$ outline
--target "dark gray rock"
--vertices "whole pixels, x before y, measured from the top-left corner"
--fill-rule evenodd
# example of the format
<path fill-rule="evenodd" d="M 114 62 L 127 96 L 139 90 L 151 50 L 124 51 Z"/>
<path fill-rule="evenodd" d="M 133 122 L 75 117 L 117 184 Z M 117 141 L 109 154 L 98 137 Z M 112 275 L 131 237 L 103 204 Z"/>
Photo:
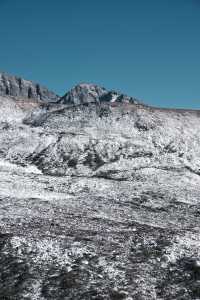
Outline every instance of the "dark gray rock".
<path fill-rule="evenodd" d="M 106 89 L 100 87 L 96 85 L 85 83 L 83 83 L 76 86 L 64 95 L 64 96 L 60 98 L 59 103 L 64 104 L 72 104 L 77 105 L 89 103 L 94 102 L 98 103 L 101 96 L 107 92 Z"/>
<path fill-rule="evenodd" d="M 4 73 L 0 73 L 0 96 L 11 96 L 19 98 L 31 99 L 35 99 L 47 102 L 55 102 L 60 98 L 56 94 L 50 91 L 46 88 L 38 84 L 23 79 L 19 77 L 9 75 Z"/>
<path fill-rule="evenodd" d="M 108 102 L 115 103 L 123 103 L 121 102 L 128 103 L 133 103 L 137 104 L 138 100 L 134 98 L 126 96 L 126 95 L 119 93 L 115 91 L 109 91 L 104 88 L 97 85 L 85 83 L 83 83 L 76 86 L 68 92 L 62 97 L 60 99 L 58 102 L 62 104 L 75 105 L 85 104 L 92 103 Z"/>

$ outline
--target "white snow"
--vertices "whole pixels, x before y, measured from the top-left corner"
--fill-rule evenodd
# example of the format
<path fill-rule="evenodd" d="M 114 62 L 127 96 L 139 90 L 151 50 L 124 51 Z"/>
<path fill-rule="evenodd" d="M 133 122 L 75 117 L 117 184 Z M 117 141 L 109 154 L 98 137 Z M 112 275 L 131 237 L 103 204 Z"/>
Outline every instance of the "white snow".
<path fill-rule="evenodd" d="M 118 94 L 114 94 L 113 93 L 112 98 L 110 102 L 113 102 L 111 103 L 115 102 L 119 95 Z"/>

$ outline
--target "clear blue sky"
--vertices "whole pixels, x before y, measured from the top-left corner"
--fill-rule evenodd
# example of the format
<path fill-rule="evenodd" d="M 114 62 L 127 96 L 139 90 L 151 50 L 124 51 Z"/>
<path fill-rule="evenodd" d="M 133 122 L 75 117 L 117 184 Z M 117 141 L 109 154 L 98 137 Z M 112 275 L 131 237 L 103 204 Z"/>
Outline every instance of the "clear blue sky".
<path fill-rule="evenodd" d="M 74 85 L 80 82 L 93 82 L 109 88 L 118 90 L 141 99 L 148 104 L 169 107 L 183 107 L 200 108 L 200 0 L 56 0 L 0 0 L 0 70 L 42 83 L 61 95 Z"/>

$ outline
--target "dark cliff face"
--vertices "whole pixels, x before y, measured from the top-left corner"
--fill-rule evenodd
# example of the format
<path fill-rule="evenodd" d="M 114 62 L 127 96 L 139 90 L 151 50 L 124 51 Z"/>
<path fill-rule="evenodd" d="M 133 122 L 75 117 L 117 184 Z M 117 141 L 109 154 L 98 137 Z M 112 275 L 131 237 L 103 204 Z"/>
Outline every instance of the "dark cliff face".
<path fill-rule="evenodd" d="M 50 91 L 46 88 L 38 84 L 23 79 L 19 77 L 8 75 L 4 73 L 0 73 L 0 95 L 3 96 L 11 96 L 19 98 L 31 99 L 42 100 L 40 101 L 51 102 L 55 102 L 60 98 L 56 94 Z"/>
<path fill-rule="evenodd" d="M 15 97 L 0 96 L 0 282 L 0 299 L 11 300 L 128 300 L 192 300 L 200 298 L 200 199 L 200 112 L 190 111 L 154 109 L 144 105 L 138 105 L 133 98 L 92 85 L 82 84 L 69 91 L 60 102 L 49 105 L 31 105 L 30 99 L 15 102 Z"/>

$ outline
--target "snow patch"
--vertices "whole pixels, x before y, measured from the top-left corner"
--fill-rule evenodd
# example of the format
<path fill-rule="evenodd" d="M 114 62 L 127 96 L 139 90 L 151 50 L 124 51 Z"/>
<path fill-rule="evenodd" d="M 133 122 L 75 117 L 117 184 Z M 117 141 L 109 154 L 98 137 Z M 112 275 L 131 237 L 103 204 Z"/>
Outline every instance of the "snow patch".
<path fill-rule="evenodd" d="M 10 161 L 0 160 L 0 166 L 2 171 L 4 171 L 5 169 L 5 171 L 9 170 L 14 171 L 20 171 L 24 173 L 33 174 L 42 174 L 42 173 L 35 165 L 31 165 L 25 166 L 25 167 L 14 164 L 9 162 Z"/>
<path fill-rule="evenodd" d="M 112 102 L 112 103 L 116 101 L 119 95 L 118 94 L 114 94 L 113 96 L 112 94 L 112 98 L 110 102 Z"/>

